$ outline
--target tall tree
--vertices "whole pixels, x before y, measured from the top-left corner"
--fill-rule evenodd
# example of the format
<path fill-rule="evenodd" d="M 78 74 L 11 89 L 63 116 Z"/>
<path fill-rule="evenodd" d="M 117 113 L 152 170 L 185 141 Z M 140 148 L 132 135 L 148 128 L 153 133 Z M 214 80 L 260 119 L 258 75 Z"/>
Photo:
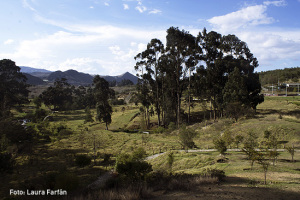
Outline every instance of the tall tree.
<path fill-rule="evenodd" d="M 167 37 L 166 54 L 168 55 L 169 59 L 173 60 L 174 65 L 173 66 L 173 70 L 169 71 L 166 71 L 166 73 L 170 72 L 174 73 L 175 76 L 173 80 L 174 82 L 174 86 L 176 90 L 177 102 L 176 119 L 177 117 L 177 127 L 179 127 L 180 121 L 181 103 L 181 99 L 182 93 L 186 86 L 186 82 L 187 72 L 190 66 L 191 67 L 189 58 L 193 55 L 194 51 L 193 50 L 196 46 L 196 38 L 185 30 L 180 30 L 174 27 L 170 27 L 167 31 Z"/>
<path fill-rule="evenodd" d="M 140 54 L 139 54 L 135 57 L 140 59 L 140 64 L 144 64 L 145 66 L 145 74 L 142 74 L 142 78 L 147 80 L 147 82 L 151 88 L 150 92 L 151 91 L 158 119 L 158 124 L 160 127 L 161 123 L 161 100 L 162 102 L 161 95 L 160 78 L 161 74 L 159 70 L 159 59 L 161 55 L 162 55 L 164 50 L 164 46 L 160 40 L 156 39 L 152 39 L 148 45 L 147 44 L 147 49 Z M 138 62 L 135 69 L 138 70 L 139 68 Z"/>
<path fill-rule="evenodd" d="M 109 88 L 109 83 L 103 78 L 102 78 L 98 75 L 94 77 L 93 84 L 95 85 L 94 89 L 94 93 L 96 104 L 97 115 L 96 119 L 104 122 L 106 126 L 106 130 L 108 130 L 108 126 L 111 122 L 112 107 L 111 106 L 108 101 L 109 99 L 110 98 L 114 96 L 114 91 Z"/>
<path fill-rule="evenodd" d="M 26 83 L 26 77 L 20 72 L 20 68 L 12 61 L 8 59 L 7 59 L 0 60 L 0 114 L 0 118 L 8 116 L 10 112 L 11 107 L 12 107 L 17 104 L 21 104 L 27 102 L 28 100 L 28 95 L 29 91 L 27 89 L 28 85 Z"/>

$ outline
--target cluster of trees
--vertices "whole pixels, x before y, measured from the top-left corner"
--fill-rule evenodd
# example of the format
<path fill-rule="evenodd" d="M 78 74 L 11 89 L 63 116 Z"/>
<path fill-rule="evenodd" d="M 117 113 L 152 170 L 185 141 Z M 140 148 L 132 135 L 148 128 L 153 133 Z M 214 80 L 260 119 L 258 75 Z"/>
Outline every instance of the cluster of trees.
<path fill-rule="evenodd" d="M 258 74 L 253 71 L 258 65 L 257 60 L 250 51 L 246 43 L 237 38 L 235 35 L 229 35 L 223 36 L 215 31 L 207 32 L 205 28 L 196 37 L 184 30 L 180 30 L 171 26 L 167 31 L 167 42 L 165 47 L 161 41 L 157 39 L 152 39 L 145 50 L 135 56 L 136 63 L 135 68 L 139 73 L 140 79 L 138 83 L 138 99 L 143 105 L 147 122 L 149 119 L 151 106 L 155 108 L 159 126 L 163 126 L 167 125 L 172 121 L 176 121 L 177 127 L 182 121 L 182 116 L 184 113 L 181 108 L 181 104 L 185 91 L 189 109 L 193 96 L 205 103 L 210 102 L 210 112 L 213 113 L 215 119 L 224 115 L 238 112 L 244 109 L 256 109 L 256 106 L 264 100 L 263 95 L 260 94 L 261 88 Z M 190 112 L 188 112 L 187 119 L 189 123 Z"/>
<path fill-rule="evenodd" d="M 93 93 L 93 89 L 90 87 L 87 88 L 83 86 L 80 86 L 76 88 L 75 86 L 69 84 L 65 78 L 61 78 L 61 79 L 55 81 L 53 86 L 48 87 L 38 98 L 39 101 L 44 103 L 45 105 L 49 107 L 53 106 L 55 111 L 56 110 L 60 110 L 83 109 L 87 107 L 95 107 L 96 102 L 95 101 Z"/>
<path fill-rule="evenodd" d="M 96 119 L 102 121 L 106 124 L 106 129 L 108 129 L 108 125 L 112 122 L 111 121 L 112 108 L 109 102 L 109 99 L 115 99 L 115 91 L 109 88 L 109 83 L 103 78 L 98 75 L 94 77 L 93 83 L 94 87 L 86 87 L 80 86 L 77 88 L 68 84 L 66 79 L 64 78 L 55 81 L 54 85 L 47 88 L 38 98 L 37 102 L 43 102 L 45 105 L 50 107 L 53 106 L 55 111 L 56 110 L 85 109 L 87 114 L 86 122 L 92 121 L 91 115 L 90 108 L 96 108 L 97 112 Z"/>
<path fill-rule="evenodd" d="M 299 82 L 300 76 L 300 67 L 297 67 L 293 68 L 289 68 L 273 70 L 259 73 L 259 77 L 262 85 L 272 84 L 283 83 L 281 82 L 291 81 L 295 83 Z"/>

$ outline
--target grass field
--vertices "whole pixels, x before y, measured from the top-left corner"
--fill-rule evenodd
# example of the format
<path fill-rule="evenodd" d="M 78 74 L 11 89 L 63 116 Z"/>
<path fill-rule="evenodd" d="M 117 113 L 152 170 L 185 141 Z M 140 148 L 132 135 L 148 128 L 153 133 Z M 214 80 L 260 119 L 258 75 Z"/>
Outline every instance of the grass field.
<path fill-rule="evenodd" d="M 49 124 L 50 128 L 62 125 L 71 130 L 73 134 L 59 137 L 53 135 L 48 142 L 37 142 L 33 147 L 30 154 L 19 154 L 16 160 L 15 171 L 11 174 L 6 174 L 1 178 L 0 197 L 9 197 L 9 189 L 24 189 L 28 188 L 41 189 L 51 187 L 53 174 L 59 174 L 79 183 L 73 187 L 67 184 L 60 187 L 68 187 L 76 193 L 75 188 L 84 188 L 107 170 L 114 167 L 115 158 L 121 153 L 131 152 L 142 146 L 146 151 L 148 156 L 163 152 L 166 153 L 148 161 L 155 171 L 170 171 L 167 161 L 168 152 L 174 152 L 174 161 L 171 172 L 176 173 L 200 174 L 208 168 L 214 168 L 224 170 L 227 177 L 227 182 L 222 183 L 226 185 L 234 184 L 240 187 L 278 188 L 287 192 L 300 192 L 300 151 L 295 152 L 295 162 L 290 162 L 292 156 L 287 152 L 281 152 L 275 165 L 270 165 L 267 175 L 268 185 L 262 185 L 264 177 L 262 167 L 255 162 L 253 170 L 249 170 L 250 163 L 242 152 L 229 152 L 225 155 L 226 161 L 222 163 L 218 162 L 220 155 L 216 152 L 191 152 L 177 151 L 182 148 L 178 138 L 178 130 L 159 133 L 150 130 L 150 134 L 145 133 L 141 130 L 127 130 L 140 124 L 139 107 L 134 105 L 126 105 L 124 111 L 120 105 L 113 108 L 112 122 L 109 126 L 109 130 L 105 130 L 105 124 L 97 122 L 84 123 L 84 110 L 53 113 L 54 121 Z M 265 102 L 259 105 L 255 116 L 251 118 L 241 118 L 236 122 L 230 119 L 221 119 L 214 121 L 209 120 L 192 124 L 188 127 L 194 130 L 198 133 L 194 141 L 198 149 L 213 149 L 213 139 L 220 136 L 225 131 L 230 131 L 233 136 L 238 134 L 246 136 L 249 131 L 255 132 L 261 141 L 265 130 L 280 131 L 280 141 L 287 141 L 281 144 L 280 149 L 286 145 L 294 145 L 295 149 L 300 149 L 300 97 L 265 97 Z M 75 165 L 75 157 L 79 154 L 86 154 L 95 159 L 91 165 L 82 168 Z M 202 110 L 199 105 L 192 109 L 192 114 Z M 109 162 L 104 162 L 105 153 L 111 156 Z M 243 180 L 238 182 L 232 180 L 238 179 Z M 15 113 L 22 117 L 23 113 Z M 150 121 L 155 122 L 155 116 Z M 91 110 L 94 116 L 95 110 Z"/>

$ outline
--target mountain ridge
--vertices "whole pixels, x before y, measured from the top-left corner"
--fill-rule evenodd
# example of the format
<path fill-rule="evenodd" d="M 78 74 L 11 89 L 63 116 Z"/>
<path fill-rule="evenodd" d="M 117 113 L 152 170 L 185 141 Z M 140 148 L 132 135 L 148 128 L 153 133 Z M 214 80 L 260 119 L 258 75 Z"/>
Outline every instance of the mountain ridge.
<path fill-rule="evenodd" d="M 66 78 L 69 84 L 74 85 L 90 85 L 93 83 L 93 79 L 95 75 L 91 75 L 87 73 L 79 72 L 75 70 L 71 69 L 64 71 L 60 71 L 60 70 L 52 72 L 48 70 L 34 68 L 21 66 L 21 72 L 24 73 L 29 74 L 27 75 L 28 81 L 26 81 L 30 84 L 31 83 L 35 83 L 32 85 L 36 85 L 39 83 L 43 83 L 37 80 L 39 79 L 31 80 L 35 77 L 48 82 L 53 82 L 57 79 Z M 137 82 L 138 78 L 132 74 L 128 72 L 123 73 L 123 74 L 116 76 L 102 75 L 98 75 L 103 78 L 109 82 L 114 82 L 118 83 L 122 81 L 123 80 L 127 79 L 131 81 L 135 84 L 137 84 Z"/>

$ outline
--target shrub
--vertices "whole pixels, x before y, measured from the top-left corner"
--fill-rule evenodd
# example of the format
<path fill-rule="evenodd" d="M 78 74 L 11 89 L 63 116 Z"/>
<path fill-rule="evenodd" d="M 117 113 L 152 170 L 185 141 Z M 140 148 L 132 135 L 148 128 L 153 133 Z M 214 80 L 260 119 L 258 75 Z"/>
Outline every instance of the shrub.
<path fill-rule="evenodd" d="M 189 148 L 194 148 L 194 144 L 195 145 L 193 141 L 194 138 L 197 134 L 194 130 L 186 128 L 187 127 L 184 127 L 180 129 L 179 134 L 179 141 L 182 146 L 186 149 Z"/>
<path fill-rule="evenodd" d="M 213 177 L 218 178 L 219 181 L 221 181 L 225 178 L 225 174 L 224 170 L 216 169 L 217 168 L 212 168 L 208 167 L 210 168 L 205 168 L 203 172 L 202 173 L 203 176 L 207 176 L 213 178 Z"/>
<path fill-rule="evenodd" d="M 120 154 L 117 158 L 115 168 L 118 173 L 131 180 L 144 180 L 146 175 L 150 172 L 152 171 L 152 165 L 144 161 L 145 156 L 146 158 L 146 153 L 144 149 L 142 148 L 138 148 L 138 149 L 131 154 L 132 155 L 126 154 Z"/>
<path fill-rule="evenodd" d="M 222 138 L 218 138 L 213 141 L 213 142 L 215 146 L 215 147 L 218 151 L 219 153 L 220 151 L 220 154 L 224 155 L 224 154 L 227 150 L 227 148 L 225 140 Z"/>
<path fill-rule="evenodd" d="M 79 167 L 84 167 L 91 164 L 91 157 L 87 156 L 89 155 L 79 154 L 81 155 L 76 155 L 75 160 L 76 165 Z"/>
<path fill-rule="evenodd" d="M 159 127 L 155 129 L 154 132 L 155 133 L 164 133 L 165 132 L 165 128 L 161 127 Z"/>
<path fill-rule="evenodd" d="M 171 131 L 175 130 L 176 128 L 176 126 L 174 122 L 170 122 L 168 126 L 168 130 Z"/>

